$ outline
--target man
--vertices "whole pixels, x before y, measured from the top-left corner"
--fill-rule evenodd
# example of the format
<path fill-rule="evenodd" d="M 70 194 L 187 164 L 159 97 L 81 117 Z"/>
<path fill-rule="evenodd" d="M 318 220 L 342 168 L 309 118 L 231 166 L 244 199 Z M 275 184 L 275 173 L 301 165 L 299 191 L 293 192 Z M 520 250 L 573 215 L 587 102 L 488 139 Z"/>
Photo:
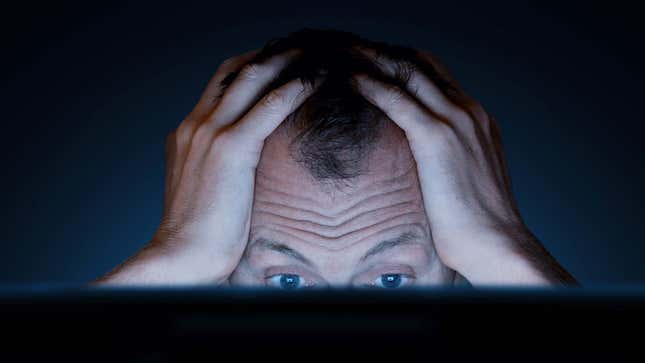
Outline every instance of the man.
<path fill-rule="evenodd" d="M 543 247 L 523 222 L 513 196 L 496 121 L 475 101 L 467 96 L 441 64 L 427 52 L 365 40 L 349 33 L 306 29 L 271 43 L 261 49 L 224 61 L 208 85 L 195 108 L 167 139 L 167 175 L 163 218 L 156 234 L 139 252 L 99 280 L 98 284 L 194 284 L 270 286 L 286 289 L 331 286 L 363 286 L 387 288 L 455 283 L 463 279 L 474 285 L 552 285 L 576 282 Z"/>

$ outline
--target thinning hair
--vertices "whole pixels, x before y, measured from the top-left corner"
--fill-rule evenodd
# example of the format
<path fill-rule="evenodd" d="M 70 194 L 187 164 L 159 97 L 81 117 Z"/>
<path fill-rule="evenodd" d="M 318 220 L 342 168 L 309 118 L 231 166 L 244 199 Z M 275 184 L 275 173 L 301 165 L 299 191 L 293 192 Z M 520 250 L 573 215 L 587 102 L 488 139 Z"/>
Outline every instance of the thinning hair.
<path fill-rule="evenodd" d="M 367 101 L 357 90 L 351 75 L 362 73 L 398 86 L 404 89 L 410 78 L 411 71 L 416 68 L 428 75 L 442 90 L 453 86 L 439 74 L 429 62 L 423 61 L 416 50 L 409 47 L 367 40 L 349 32 L 334 30 L 321 30 L 304 28 L 285 37 L 270 40 L 250 62 L 261 62 L 272 56 L 290 49 L 300 49 L 302 53 L 270 84 L 266 93 L 293 79 L 298 79 L 311 87 L 317 77 L 324 76 L 324 81 L 313 95 L 285 120 L 283 125 L 292 137 L 289 145 L 290 155 L 319 182 L 332 182 L 336 185 L 361 175 L 364 171 L 364 162 L 382 134 L 384 123 L 391 120 L 379 109 Z M 379 68 L 377 62 L 382 55 L 395 64 L 395 77 L 387 77 Z M 221 84 L 223 88 L 229 87 L 239 72 L 228 74 Z M 376 52 L 376 58 L 371 58 L 356 49 L 364 46 Z"/>

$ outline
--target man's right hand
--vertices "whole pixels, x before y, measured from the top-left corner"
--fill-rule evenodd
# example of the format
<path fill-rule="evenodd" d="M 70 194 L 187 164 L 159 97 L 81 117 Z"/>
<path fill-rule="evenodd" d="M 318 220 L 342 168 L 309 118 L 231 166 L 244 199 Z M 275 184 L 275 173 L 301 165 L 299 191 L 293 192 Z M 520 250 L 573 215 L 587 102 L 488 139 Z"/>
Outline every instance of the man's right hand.
<path fill-rule="evenodd" d="M 158 230 L 149 243 L 136 254 L 102 278 L 95 283 L 148 284 L 168 284 L 225 283 L 239 262 L 247 243 L 254 192 L 255 172 L 266 137 L 313 92 L 316 86 L 310 87 L 297 80 L 293 80 L 263 96 L 266 88 L 299 53 L 296 49 L 269 58 L 261 64 L 246 64 L 256 55 L 255 51 L 227 60 L 217 70 L 194 109 L 167 139 L 166 154 L 166 181 L 163 216 Z M 220 84 L 229 73 L 241 70 L 239 75 L 222 95 Z"/>

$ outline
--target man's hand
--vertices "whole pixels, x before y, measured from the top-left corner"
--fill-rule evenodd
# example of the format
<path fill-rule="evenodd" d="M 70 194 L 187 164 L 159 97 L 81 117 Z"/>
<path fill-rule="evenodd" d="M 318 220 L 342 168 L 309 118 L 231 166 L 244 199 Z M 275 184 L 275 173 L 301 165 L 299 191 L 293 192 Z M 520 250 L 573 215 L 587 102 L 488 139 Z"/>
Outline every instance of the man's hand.
<path fill-rule="evenodd" d="M 513 195 L 496 121 L 475 101 L 466 96 L 441 64 L 428 53 L 419 51 L 419 61 L 435 70 L 431 77 L 414 64 L 406 90 L 363 75 L 356 75 L 357 87 L 366 99 L 378 107 L 403 129 L 406 135 L 416 162 L 426 211 L 430 225 L 434 244 L 442 261 L 474 284 L 536 284 L 563 283 L 575 281 L 549 254 L 523 223 Z M 360 50 L 373 58 L 387 76 L 395 77 L 400 68 L 396 63 L 367 49 Z M 438 87 L 432 78 L 450 86 L 447 91 Z"/>
<path fill-rule="evenodd" d="M 193 283 L 225 283 L 239 261 L 247 244 L 254 190 L 255 172 L 266 137 L 313 92 L 313 88 L 302 84 L 299 80 L 293 80 L 263 96 L 266 88 L 299 52 L 291 50 L 270 58 L 261 64 L 247 64 L 257 52 L 252 52 L 225 61 L 212 78 L 195 108 L 167 139 L 166 158 L 166 182 L 163 217 L 158 230 L 149 243 L 133 257 L 97 282 L 102 283 L 162 284 Z M 228 74 L 241 69 L 239 75 L 222 95 L 220 84 Z"/>

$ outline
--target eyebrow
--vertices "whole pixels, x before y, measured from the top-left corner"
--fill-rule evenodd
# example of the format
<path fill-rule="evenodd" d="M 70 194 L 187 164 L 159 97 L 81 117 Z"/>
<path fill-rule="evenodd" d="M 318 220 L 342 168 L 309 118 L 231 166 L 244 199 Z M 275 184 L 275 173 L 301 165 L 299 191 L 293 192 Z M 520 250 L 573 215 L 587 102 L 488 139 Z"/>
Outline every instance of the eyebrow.
<path fill-rule="evenodd" d="M 314 264 L 300 253 L 294 250 L 283 243 L 278 242 L 267 238 L 259 237 L 253 242 L 252 247 L 253 248 L 257 247 L 266 249 L 280 253 L 299 261 L 304 264 L 308 266 L 313 267 Z"/>
<path fill-rule="evenodd" d="M 376 245 L 368 250 L 361 258 L 360 261 L 363 262 L 368 259 L 392 249 L 403 245 L 407 245 L 414 244 L 419 237 L 419 235 L 413 232 L 407 231 L 398 236 L 391 239 L 385 240 L 380 242 Z"/>
<path fill-rule="evenodd" d="M 396 237 L 379 242 L 378 244 L 368 250 L 360 259 L 361 262 L 392 249 L 404 245 L 414 244 L 419 237 L 419 235 L 413 232 L 407 231 Z M 299 261 L 308 266 L 313 267 L 313 262 L 305 257 L 300 253 L 289 247 L 283 243 L 263 237 L 259 237 L 252 243 L 251 248 L 262 248 L 277 252 Z"/>

